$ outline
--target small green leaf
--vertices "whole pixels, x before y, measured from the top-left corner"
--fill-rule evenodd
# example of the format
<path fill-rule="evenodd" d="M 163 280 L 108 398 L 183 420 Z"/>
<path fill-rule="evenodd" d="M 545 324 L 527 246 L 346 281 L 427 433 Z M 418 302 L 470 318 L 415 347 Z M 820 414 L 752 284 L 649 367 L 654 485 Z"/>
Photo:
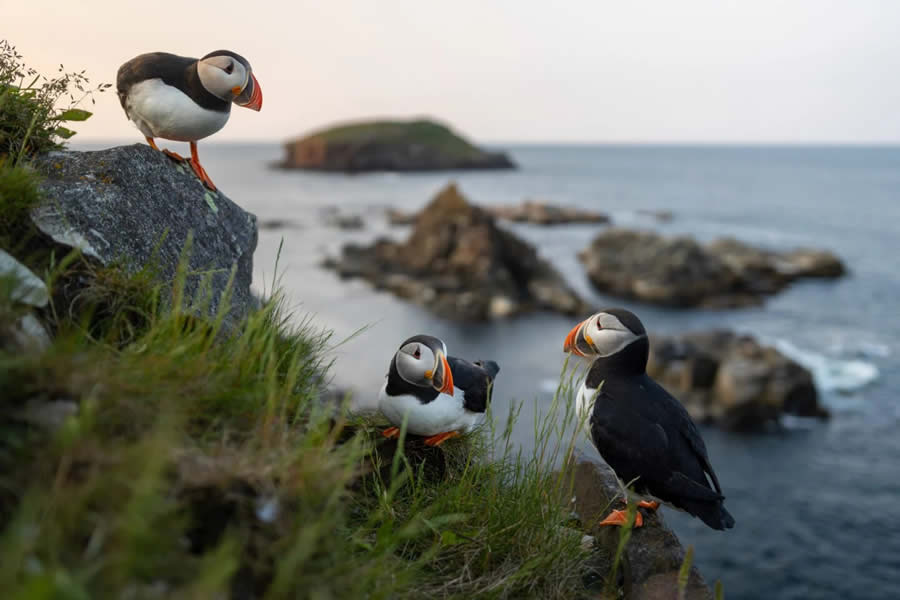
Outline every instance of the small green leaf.
<path fill-rule="evenodd" d="M 456 545 L 462 543 L 462 541 L 453 531 L 446 530 L 441 533 L 441 544 L 445 546 L 451 546 Z"/>
<path fill-rule="evenodd" d="M 53 134 L 64 139 L 69 139 L 77 133 L 74 131 L 61 126 L 54 129 Z"/>
<path fill-rule="evenodd" d="M 82 109 L 72 108 L 62 112 L 57 118 L 62 121 L 86 121 L 93 113 Z"/>

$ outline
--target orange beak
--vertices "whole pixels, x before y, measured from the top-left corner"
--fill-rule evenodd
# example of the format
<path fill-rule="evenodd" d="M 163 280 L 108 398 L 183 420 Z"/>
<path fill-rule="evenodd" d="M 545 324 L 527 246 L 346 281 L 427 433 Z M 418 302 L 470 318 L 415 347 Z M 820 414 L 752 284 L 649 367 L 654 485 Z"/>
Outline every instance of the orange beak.
<path fill-rule="evenodd" d="M 579 341 L 586 342 L 589 348 L 592 342 L 587 336 L 581 333 L 588 320 L 585 320 L 578 324 L 570 331 L 565 340 L 564 347 L 564 352 L 571 353 L 584 357 L 589 355 L 581 348 L 585 347 L 582 345 L 580 346 Z"/>
<path fill-rule="evenodd" d="M 251 81 L 248 85 L 253 85 L 252 94 L 247 102 L 238 106 L 240 106 L 254 110 L 259 111 L 262 106 L 263 98 L 260 85 L 254 75 L 250 73 Z"/>
<path fill-rule="evenodd" d="M 453 378 L 449 363 L 442 352 L 438 352 L 438 360 L 432 376 L 432 385 L 442 393 L 453 396 L 454 392 L 454 387 Z"/>

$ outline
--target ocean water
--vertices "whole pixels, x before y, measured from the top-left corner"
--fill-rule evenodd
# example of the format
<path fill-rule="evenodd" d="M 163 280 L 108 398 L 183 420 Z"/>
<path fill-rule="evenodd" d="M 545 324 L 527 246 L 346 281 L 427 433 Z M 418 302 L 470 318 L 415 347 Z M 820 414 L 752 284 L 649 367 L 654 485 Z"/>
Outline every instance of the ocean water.
<path fill-rule="evenodd" d="M 708 239 L 725 235 L 778 250 L 807 245 L 832 250 L 844 259 L 851 273 L 839 281 L 798 283 L 758 307 L 712 311 L 665 309 L 604 296 L 592 290 L 575 256 L 601 228 L 593 224 L 552 228 L 508 225 L 557 266 L 574 288 L 599 305 L 625 306 L 639 315 L 650 332 L 668 333 L 723 326 L 752 333 L 798 359 L 813 371 L 825 404 L 834 412 L 830 422 L 786 419 L 778 431 L 741 435 L 704 427 L 704 437 L 737 524 L 731 532 L 715 532 L 686 515 L 661 509 L 684 543 L 695 546 L 695 561 L 710 584 L 720 578 L 730 599 L 900 598 L 900 185 L 900 148 L 827 147 L 509 146 L 521 168 L 517 171 L 410 174 L 338 175 L 281 171 L 267 167 L 282 154 L 278 144 L 238 145 L 202 143 L 201 156 L 210 175 L 229 196 L 261 219 L 291 221 L 292 227 L 261 231 L 255 258 L 254 285 L 258 290 L 271 289 L 278 246 L 283 243 L 278 278 L 299 315 L 312 314 L 319 325 L 334 330 L 335 348 L 334 383 L 353 388 L 361 407 L 372 407 L 393 352 L 405 336 L 427 332 L 443 338 L 454 356 L 495 359 L 502 365 L 493 400 L 500 415 L 515 401 L 525 405 L 515 436 L 518 443 L 531 444 L 533 412 L 549 405 L 563 363 L 562 342 L 575 319 L 545 312 L 483 326 L 448 322 L 358 280 L 342 281 L 318 264 L 348 241 L 367 242 L 379 236 L 405 237 L 409 229 L 386 224 L 385 207 L 418 210 L 451 179 L 476 204 L 515 203 L 531 198 L 608 212 L 616 224 Z M 325 225 L 328 212 L 362 215 L 367 226 L 361 231 L 344 231 Z M 672 211 L 674 220 L 663 224 L 642 213 L 645 209 Z"/>

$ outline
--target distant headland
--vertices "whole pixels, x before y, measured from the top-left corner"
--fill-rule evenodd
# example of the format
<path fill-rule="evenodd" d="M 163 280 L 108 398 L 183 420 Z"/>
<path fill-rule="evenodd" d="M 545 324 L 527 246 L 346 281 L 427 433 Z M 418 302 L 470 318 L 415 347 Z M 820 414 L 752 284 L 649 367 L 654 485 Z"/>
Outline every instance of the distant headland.
<path fill-rule="evenodd" d="M 285 159 L 276 166 L 283 168 L 335 171 L 351 173 L 374 171 L 426 171 L 472 169 L 508 169 L 517 167 L 505 153 L 485 151 L 452 131 L 448 126 L 431 120 L 418 119 L 406 121 L 376 120 L 342 124 L 320 130 L 285 144 Z"/>

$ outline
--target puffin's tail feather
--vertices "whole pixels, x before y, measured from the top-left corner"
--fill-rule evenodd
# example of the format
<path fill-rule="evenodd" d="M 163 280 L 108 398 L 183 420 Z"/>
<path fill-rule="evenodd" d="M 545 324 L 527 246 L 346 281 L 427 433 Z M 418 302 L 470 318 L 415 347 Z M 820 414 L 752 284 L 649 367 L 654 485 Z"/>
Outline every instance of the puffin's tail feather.
<path fill-rule="evenodd" d="M 490 360 L 480 360 L 475 364 L 480 364 L 492 379 L 496 377 L 499 372 L 500 368 L 497 362 Z"/>
<path fill-rule="evenodd" d="M 699 518 L 710 527 L 717 530 L 731 529 L 735 525 L 735 521 L 733 517 L 724 507 L 721 501 L 715 503 L 691 501 L 685 503 L 687 512 Z"/>

